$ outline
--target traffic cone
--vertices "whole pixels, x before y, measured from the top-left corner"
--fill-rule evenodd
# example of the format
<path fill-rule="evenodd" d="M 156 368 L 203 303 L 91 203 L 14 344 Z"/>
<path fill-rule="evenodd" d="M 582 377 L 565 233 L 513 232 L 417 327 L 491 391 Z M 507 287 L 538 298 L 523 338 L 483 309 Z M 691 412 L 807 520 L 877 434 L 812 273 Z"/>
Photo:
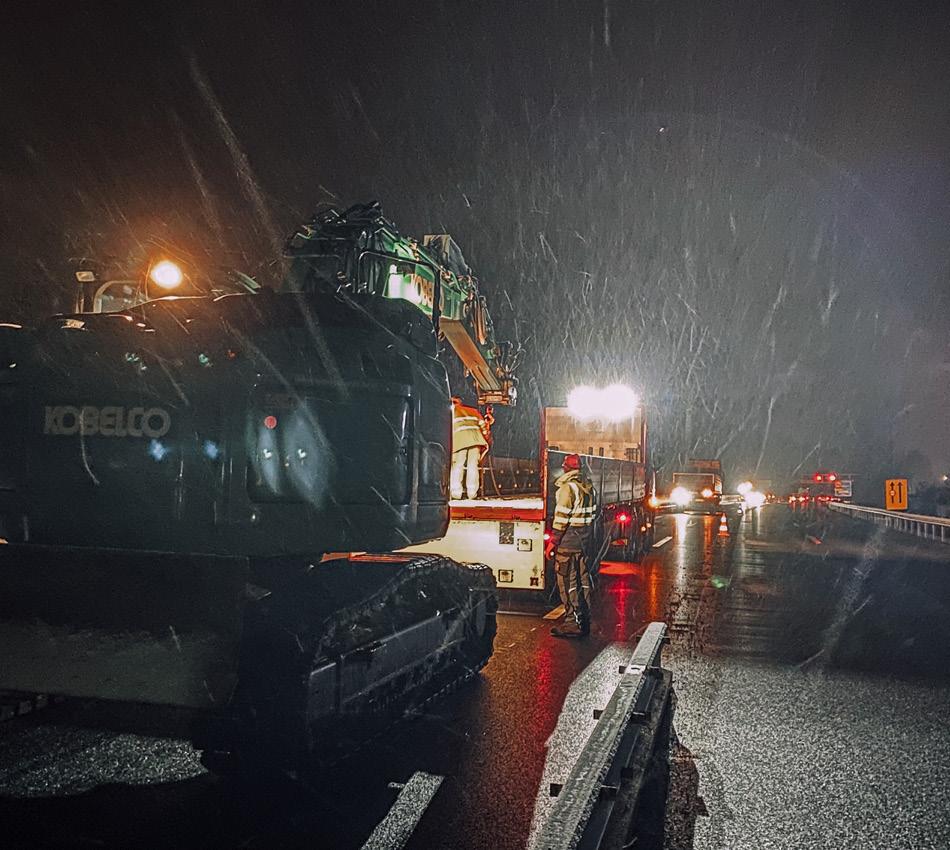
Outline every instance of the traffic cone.
<path fill-rule="evenodd" d="M 725 511 L 721 515 L 721 519 L 718 534 L 722 536 L 728 536 L 729 532 Z"/>

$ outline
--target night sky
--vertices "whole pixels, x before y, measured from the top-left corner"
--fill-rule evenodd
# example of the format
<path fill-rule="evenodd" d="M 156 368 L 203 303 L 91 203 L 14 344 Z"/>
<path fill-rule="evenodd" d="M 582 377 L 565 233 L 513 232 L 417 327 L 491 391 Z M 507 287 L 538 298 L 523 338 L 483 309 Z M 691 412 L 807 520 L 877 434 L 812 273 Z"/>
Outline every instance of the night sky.
<path fill-rule="evenodd" d="M 905 475 L 922 481 L 950 471 L 950 48 L 950 3 L 577 2 L 463 3 L 205 3 L 181 12 L 157 3 L 92 2 L 0 12 L 5 47 L 0 56 L 0 320 L 30 323 L 69 306 L 74 260 L 85 257 L 113 270 L 132 270 L 159 253 L 174 255 L 197 278 L 231 265 L 276 286 L 281 275 L 280 246 L 297 222 L 320 206 L 377 200 L 406 235 L 448 231 L 462 248 L 486 292 L 499 335 L 522 343 L 521 406 L 499 413 L 497 452 L 531 452 L 539 404 L 560 404 L 574 384 L 625 381 L 641 391 L 650 409 L 657 463 L 668 472 L 684 456 L 721 456 L 729 479 L 749 475 L 784 480 L 822 466 L 859 474 L 856 488 L 876 495 L 881 478 Z"/>

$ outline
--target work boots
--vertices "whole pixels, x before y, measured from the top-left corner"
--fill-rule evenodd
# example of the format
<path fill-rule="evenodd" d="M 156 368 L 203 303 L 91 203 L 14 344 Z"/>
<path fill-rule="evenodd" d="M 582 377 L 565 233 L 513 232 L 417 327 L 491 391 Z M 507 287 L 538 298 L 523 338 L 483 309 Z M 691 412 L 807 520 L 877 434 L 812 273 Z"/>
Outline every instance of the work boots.
<path fill-rule="evenodd" d="M 566 622 L 552 627 L 551 634 L 556 637 L 569 638 L 579 638 L 588 636 L 590 633 L 590 624 L 588 620 L 583 620 L 578 623 L 570 622 Z"/>

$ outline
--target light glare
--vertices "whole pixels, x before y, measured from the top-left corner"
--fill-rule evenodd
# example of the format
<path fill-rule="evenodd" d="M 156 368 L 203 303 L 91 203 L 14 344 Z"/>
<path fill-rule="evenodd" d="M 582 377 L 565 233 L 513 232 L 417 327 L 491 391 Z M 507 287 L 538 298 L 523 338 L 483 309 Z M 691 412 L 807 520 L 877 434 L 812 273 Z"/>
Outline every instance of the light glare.
<path fill-rule="evenodd" d="M 613 422 L 617 422 L 633 418 L 639 404 L 639 398 L 633 390 L 621 384 L 615 384 L 599 389 L 588 386 L 580 386 L 571 391 L 568 397 L 567 406 L 572 415 L 581 420 L 597 419 Z"/>
<path fill-rule="evenodd" d="M 183 277 L 181 270 L 176 264 L 170 261 L 164 260 L 155 265 L 150 272 L 150 276 L 154 283 L 166 289 L 173 289 L 181 284 Z"/>
<path fill-rule="evenodd" d="M 690 491 L 683 487 L 675 487 L 671 493 L 671 500 L 678 505 L 683 506 L 689 504 L 692 498 L 692 495 Z"/>

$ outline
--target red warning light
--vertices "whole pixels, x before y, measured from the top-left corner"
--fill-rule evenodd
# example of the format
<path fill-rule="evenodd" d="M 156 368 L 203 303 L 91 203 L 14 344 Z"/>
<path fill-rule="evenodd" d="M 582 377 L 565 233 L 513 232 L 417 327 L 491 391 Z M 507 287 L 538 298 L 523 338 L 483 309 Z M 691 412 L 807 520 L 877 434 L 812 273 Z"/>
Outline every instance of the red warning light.
<path fill-rule="evenodd" d="M 822 480 L 822 475 L 820 474 L 815 474 L 814 477 L 814 481 L 819 482 L 823 481 Z"/>
<path fill-rule="evenodd" d="M 622 512 L 616 516 L 619 523 L 624 524 L 630 521 L 630 517 L 625 513 Z"/>
<path fill-rule="evenodd" d="M 277 419 L 272 415 L 270 415 L 265 418 L 264 423 L 266 428 L 271 429 L 276 428 L 277 424 Z"/>
<path fill-rule="evenodd" d="M 833 473 L 832 473 L 828 475 L 828 481 L 833 482 L 837 480 L 837 476 Z"/>

